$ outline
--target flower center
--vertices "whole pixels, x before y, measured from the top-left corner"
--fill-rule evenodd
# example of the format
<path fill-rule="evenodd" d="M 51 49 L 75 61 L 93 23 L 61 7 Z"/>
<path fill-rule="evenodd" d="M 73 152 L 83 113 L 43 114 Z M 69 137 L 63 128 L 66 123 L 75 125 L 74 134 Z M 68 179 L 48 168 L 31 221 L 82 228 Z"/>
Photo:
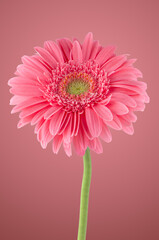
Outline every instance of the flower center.
<path fill-rule="evenodd" d="M 40 89 L 43 92 L 44 96 L 51 105 L 57 103 L 62 106 L 65 111 L 70 112 L 77 112 L 82 113 L 86 107 L 92 106 L 96 103 L 102 100 L 106 99 L 109 91 L 109 83 L 110 81 L 105 70 L 101 70 L 98 64 L 94 61 L 88 61 L 84 63 L 78 63 L 72 60 L 62 65 L 58 64 L 56 68 L 52 70 L 51 74 L 44 73 L 45 78 L 46 82 L 39 81 L 42 85 Z"/>
<path fill-rule="evenodd" d="M 88 91 L 90 86 L 88 85 L 90 84 L 83 79 L 73 79 L 68 85 L 66 91 L 68 93 L 74 95 L 79 95 L 84 93 Z"/>

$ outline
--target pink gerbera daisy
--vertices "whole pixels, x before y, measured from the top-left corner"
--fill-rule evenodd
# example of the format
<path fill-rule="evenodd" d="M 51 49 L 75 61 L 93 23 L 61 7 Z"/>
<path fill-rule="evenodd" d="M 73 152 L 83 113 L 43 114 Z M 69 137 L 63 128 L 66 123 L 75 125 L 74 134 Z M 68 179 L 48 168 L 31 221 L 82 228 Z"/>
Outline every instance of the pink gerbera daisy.
<path fill-rule="evenodd" d="M 145 103 L 149 103 L 149 98 L 146 92 L 147 84 L 136 79 L 141 78 L 142 74 L 138 69 L 133 67 L 134 59 L 128 59 L 126 54 L 117 56 L 114 52 L 116 47 L 112 46 L 102 47 L 98 41 L 94 41 L 92 33 L 88 33 L 85 38 L 83 44 L 76 40 L 71 41 L 65 38 L 59 39 L 55 42 L 51 41 L 45 41 L 44 48 L 38 47 L 34 47 L 37 53 L 32 56 L 22 56 L 22 63 L 17 67 L 16 76 L 9 80 L 10 92 L 15 95 L 11 98 L 10 105 L 17 105 L 12 109 L 12 113 L 19 112 L 20 120 L 18 124 L 18 128 L 30 123 L 35 126 L 35 131 L 38 140 L 44 149 L 52 139 L 52 148 L 54 153 L 58 153 L 62 143 L 67 156 L 71 156 L 72 152 L 72 144 L 78 154 L 83 156 L 88 147 L 97 153 L 102 153 L 101 139 L 109 143 L 112 139 L 110 128 L 118 130 L 122 130 L 130 135 L 134 132 L 132 123 L 136 121 L 136 116 L 133 111 L 143 111 L 145 107 Z"/>

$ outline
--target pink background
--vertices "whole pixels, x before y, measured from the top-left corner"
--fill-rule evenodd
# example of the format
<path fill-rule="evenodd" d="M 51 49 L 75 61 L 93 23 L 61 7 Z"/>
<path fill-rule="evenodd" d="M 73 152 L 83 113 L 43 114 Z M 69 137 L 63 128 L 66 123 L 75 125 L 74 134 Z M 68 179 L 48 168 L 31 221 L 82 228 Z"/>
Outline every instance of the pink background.
<path fill-rule="evenodd" d="M 83 160 L 74 154 L 71 158 L 65 156 L 63 148 L 57 156 L 52 153 L 50 144 L 46 150 L 42 149 L 37 141 L 31 126 L 27 126 L 17 131 L 18 114 L 10 115 L 9 100 L 11 96 L 7 83 L 8 79 L 12 77 L 16 67 L 21 62 L 20 57 L 24 55 L 33 55 L 33 46 L 42 46 L 45 40 L 52 40 L 62 37 L 77 37 L 82 41 L 87 31 L 93 31 L 95 39 L 99 39 L 102 45 L 113 44 L 118 45 L 117 54 L 130 53 L 132 58 L 137 57 L 139 61 L 134 65 L 143 71 L 144 79 L 148 84 L 148 93 L 152 100 L 147 106 L 144 113 L 138 113 L 138 120 L 135 124 L 135 133 L 132 137 L 121 132 L 113 131 L 113 141 L 109 144 L 104 143 L 104 153 L 100 155 L 92 153 L 92 179 L 90 195 L 87 240 L 94 240 L 102 239 L 113 240 L 159 240 L 159 166 L 158 155 L 159 113 L 159 81 L 158 77 L 159 61 L 157 53 L 159 40 L 158 26 L 159 22 L 158 14 L 159 10 L 159 2 L 154 0 L 135 0 L 131 1 L 123 0 L 60 1 L 56 0 L 35 1 L 1 0 L 0 4 L 1 42 L 0 60 L 1 70 L 0 96 L 1 100 L 1 139 L 0 182 L 0 240 L 47 240 L 76 239 L 78 227 L 78 218 L 80 198 L 80 192 L 83 168 Z"/>

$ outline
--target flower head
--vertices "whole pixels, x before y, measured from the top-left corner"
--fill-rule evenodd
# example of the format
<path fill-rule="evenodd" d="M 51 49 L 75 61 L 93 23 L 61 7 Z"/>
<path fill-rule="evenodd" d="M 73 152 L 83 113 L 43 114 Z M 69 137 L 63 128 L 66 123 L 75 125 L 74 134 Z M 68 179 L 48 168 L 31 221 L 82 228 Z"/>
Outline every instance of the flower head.
<path fill-rule="evenodd" d="M 141 72 L 132 66 L 136 59 L 128 59 L 126 54 L 117 56 L 114 52 L 116 47 L 112 46 L 102 47 L 98 41 L 94 41 L 92 33 L 88 33 L 85 38 L 83 44 L 76 40 L 71 41 L 65 38 L 59 39 L 55 42 L 51 41 L 45 41 L 44 48 L 34 47 L 37 53 L 32 56 L 22 56 L 22 63 L 17 67 L 16 76 L 10 79 L 8 83 L 11 87 L 10 92 L 15 95 L 11 99 L 10 104 L 14 106 L 12 113 L 19 112 L 20 120 L 18 124 L 18 128 L 30 123 L 35 126 L 35 131 L 38 140 L 45 149 L 47 145 L 52 140 L 53 152 L 57 154 L 62 143 L 67 156 L 72 154 L 72 144 L 79 155 L 84 155 L 85 151 L 87 147 L 98 153 L 102 153 L 101 139 L 109 143 L 112 139 L 110 128 L 123 131 L 131 135 L 134 131 L 132 123 L 136 121 L 137 118 L 133 111 L 143 111 L 145 107 L 145 103 L 149 103 L 149 98 L 146 92 L 147 84 L 137 79 L 142 77 Z"/>

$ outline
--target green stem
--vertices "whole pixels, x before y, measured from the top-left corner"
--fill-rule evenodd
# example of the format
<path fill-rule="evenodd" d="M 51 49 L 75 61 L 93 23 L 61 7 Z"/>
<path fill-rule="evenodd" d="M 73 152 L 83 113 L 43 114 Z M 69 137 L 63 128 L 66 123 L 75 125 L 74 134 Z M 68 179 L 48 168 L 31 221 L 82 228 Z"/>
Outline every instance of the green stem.
<path fill-rule="evenodd" d="M 87 148 L 85 154 L 83 158 L 84 166 L 83 174 L 83 178 L 81 190 L 81 194 L 80 209 L 79 223 L 78 232 L 78 240 L 84 240 L 86 239 L 87 221 L 88 209 L 89 193 L 91 178 L 92 167 L 91 166 L 91 159 L 90 152 L 89 148 Z"/>

